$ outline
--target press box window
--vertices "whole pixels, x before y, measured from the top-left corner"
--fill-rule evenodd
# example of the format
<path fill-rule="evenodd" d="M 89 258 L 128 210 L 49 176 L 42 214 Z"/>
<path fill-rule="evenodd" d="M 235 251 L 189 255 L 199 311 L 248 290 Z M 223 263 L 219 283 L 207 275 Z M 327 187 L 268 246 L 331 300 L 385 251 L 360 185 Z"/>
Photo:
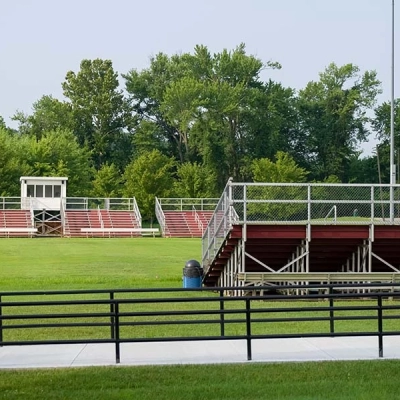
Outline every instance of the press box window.
<path fill-rule="evenodd" d="M 36 185 L 36 197 L 43 197 L 43 185 Z"/>
<path fill-rule="evenodd" d="M 36 196 L 34 194 L 34 185 L 27 185 L 27 197 L 32 197 Z"/>
<path fill-rule="evenodd" d="M 60 198 L 61 196 L 61 186 L 59 185 L 55 185 L 54 188 L 54 197 L 56 198 Z"/>
<path fill-rule="evenodd" d="M 45 197 L 48 198 L 52 198 L 53 196 L 53 186 L 51 185 L 45 185 Z"/>

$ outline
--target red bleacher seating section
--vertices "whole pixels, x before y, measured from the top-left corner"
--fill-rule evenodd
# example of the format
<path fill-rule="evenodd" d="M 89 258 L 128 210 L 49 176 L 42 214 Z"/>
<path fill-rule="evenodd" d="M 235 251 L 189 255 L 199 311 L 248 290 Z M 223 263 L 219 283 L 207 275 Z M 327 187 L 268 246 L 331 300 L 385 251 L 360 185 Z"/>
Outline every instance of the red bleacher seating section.
<path fill-rule="evenodd" d="M 30 210 L 0 210 L 0 228 L 30 228 L 32 227 L 30 214 Z M 0 232 L 0 236 L 7 237 L 11 236 L 18 237 L 28 237 L 32 234 L 21 232 L 14 232 L 8 233 L 4 232 Z"/>
<path fill-rule="evenodd" d="M 119 232 L 107 233 L 109 232 L 82 233 L 80 228 L 102 228 L 101 220 L 104 228 L 140 228 L 139 223 L 134 212 L 101 210 L 99 216 L 99 210 L 67 210 L 65 214 L 65 236 L 74 237 L 128 237 L 135 235 L 140 236 L 140 233 Z M 166 225 L 164 235 L 168 237 L 201 237 L 213 213 L 212 211 L 164 211 Z M 0 228 L 12 227 L 23 228 L 27 228 L 32 227 L 29 210 L 0 210 Z M 31 234 L 22 232 L 6 233 L 0 232 L 0 236 L 15 236 L 26 237 Z"/>
<path fill-rule="evenodd" d="M 98 210 L 67 210 L 65 214 L 65 236 L 76 237 L 88 236 L 95 237 L 128 237 L 136 235 L 128 232 L 116 232 L 112 233 L 104 232 L 99 232 L 87 234 L 81 232 L 81 228 L 102 228 L 101 222 L 102 220 L 104 228 L 139 228 L 139 223 L 136 217 L 135 213 L 127 211 L 100 210 L 100 216 Z"/>
<path fill-rule="evenodd" d="M 214 211 L 164 211 L 165 221 L 165 236 L 170 237 L 201 237 L 206 228 L 209 221 Z"/>

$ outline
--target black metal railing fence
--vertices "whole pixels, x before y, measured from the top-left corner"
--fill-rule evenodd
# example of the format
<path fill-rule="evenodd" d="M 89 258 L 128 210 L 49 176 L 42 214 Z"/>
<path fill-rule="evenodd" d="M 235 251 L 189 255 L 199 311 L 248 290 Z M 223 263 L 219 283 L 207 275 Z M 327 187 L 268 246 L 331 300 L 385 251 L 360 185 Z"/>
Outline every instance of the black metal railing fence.
<path fill-rule="evenodd" d="M 116 364 L 121 360 L 121 343 L 140 342 L 201 341 L 218 340 L 245 340 L 247 345 L 247 359 L 252 360 L 252 341 L 257 339 L 280 338 L 357 336 L 376 336 L 378 340 L 378 355 L 383 358 L 383 336 L 400 335 L 400 284 L 352 283 L 348 284 L 326 284 L 274 286 L 251 288 L 189 288 L 84 290 L 64 291 L 0 292 L 0 346 L 90 343 L 114 343 Z M 279 292 L 288 288 L 302 291 L 302 295 L 289 295 Z M 239 290 L 249 290 L 240 296 L 231 296 Z M 360 287 L 366 292 L 360 294 Z"/>

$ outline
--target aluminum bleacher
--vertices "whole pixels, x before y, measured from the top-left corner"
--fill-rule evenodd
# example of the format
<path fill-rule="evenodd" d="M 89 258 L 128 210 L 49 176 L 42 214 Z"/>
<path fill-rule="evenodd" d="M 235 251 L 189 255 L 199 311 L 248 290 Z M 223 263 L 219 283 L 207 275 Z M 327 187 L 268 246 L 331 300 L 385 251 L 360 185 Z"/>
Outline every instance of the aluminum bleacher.
<path fill-rule="evenodd" d="M 32 224 L 31 215 L 28 210 L 20 210 L 8 209 L 6 210 L 0 210 L 0 237 L 31 237 L 36 231 Z"/>
<path fill-rule="evenodd" d="M 174 198 L 156 198 L 156 215 L 162 231 L 163 236 L 168 237 L 178 237 L 201 238 L 213 214 L 213 210 L 217 203 L 217 199 L 209 198 L 211 199 L 183 198 L 178 199 Z"/>

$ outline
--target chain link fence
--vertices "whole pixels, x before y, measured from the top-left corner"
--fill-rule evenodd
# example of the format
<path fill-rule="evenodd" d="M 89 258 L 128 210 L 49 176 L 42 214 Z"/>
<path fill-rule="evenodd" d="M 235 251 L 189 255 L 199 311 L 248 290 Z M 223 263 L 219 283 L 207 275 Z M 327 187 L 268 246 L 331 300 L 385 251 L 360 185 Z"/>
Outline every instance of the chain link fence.
<path fill-rule="evenodd" d="M 214 214 L 203 236 L 203 265 L 209 264 L 215 256 L 231 228 L 234 224 L 321 224 L 364 225 L 374 224 L 400 225 L 400 185 L 327 184 L 263 183 L 236 183 L 229 181 L 219 201 Z"/>
<path fill-rule="evenodd" d="M 230 201 L 241 223 L 252 223 L 256 222 L 268 224 L 275 223 L 325 223 L 334 220 L 338 224 L 389 224 L 400 223 L 400 186 L 392 186 L 392 198 L 390 185 L 301 184 L 233 184 L 231 190 L 232 196 Z"/>

